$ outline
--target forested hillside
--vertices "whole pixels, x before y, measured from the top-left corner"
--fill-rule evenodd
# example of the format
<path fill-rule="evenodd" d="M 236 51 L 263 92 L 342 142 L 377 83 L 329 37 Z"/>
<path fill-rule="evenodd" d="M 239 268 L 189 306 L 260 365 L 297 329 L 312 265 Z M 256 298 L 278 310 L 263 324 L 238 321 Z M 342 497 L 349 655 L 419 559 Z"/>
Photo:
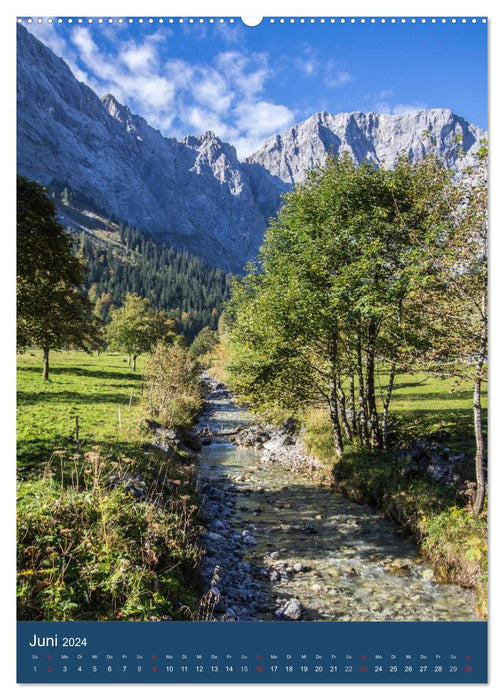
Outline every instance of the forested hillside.
<path fill-rule="evenodd" d="M 95 205 L 80 194 L 58 184 L 53 191 L 53 196 L 57 203 L 60 220 L 72 231 L 87 268 L 85 283 L 91 302 L 96 305 L 96 311 L 103 321 L 109 321 L 110 308 L 120 306 L 128 293 L 135 293 L 150 300 L 152 309 L 169 313 L 177 322 L 177 330 L 190 343 L 201 329 L 206 326 L 216 330 L 218 318 L 229 295 L 230 274 L 205 262 L 200 258 L 186 251 L 177 249 L 140 231 L 97 212 Z"/>
<path fill-rule="evenodd" d="M 190 342 L 204 325 L 216 329 L 223 302 L 228 296 L 229 275 L 221 270 L 211 267 L 195 256 L 150 239 L 122 224 L 121 231 L 124 247 L 113 247 L 97 242 L 89 237 L 83 237 L 83 251 L 88 268 L 87 281 L 90 291 L 91 300 L 95 302 L 104 295 L 108 297 L 101 313 L 106 316 L 108 304 L 119 305 L 126 294 L 134 292 L 151 300 L 152 307 L 159 311 L 172 312 L 177 321 L 184 336 Z"/>

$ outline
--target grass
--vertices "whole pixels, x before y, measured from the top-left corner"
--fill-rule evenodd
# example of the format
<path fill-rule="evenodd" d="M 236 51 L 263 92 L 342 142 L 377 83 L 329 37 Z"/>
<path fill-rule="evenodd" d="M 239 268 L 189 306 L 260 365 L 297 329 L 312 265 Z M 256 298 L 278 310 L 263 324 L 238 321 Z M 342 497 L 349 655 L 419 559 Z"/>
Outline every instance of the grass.
<path fill-rule="evenodd" d="M 88 355 L 81 352 L 53 352 L 50 357 L 51 367 L 49 382 L 42 379 L 42 352 L 36 351 L 18 355 L 18 415 L 17 419 L 18 465 L 21 472 L 31 472 L 39 470 L 54 450 L 76 447 L 76 416 L 79 420 L 79 438 L 82 448 L 96 444 L 130 444 L 138 442 L 140 435 L 140 425 L 146 409 L 141 404 L 143 390 L 142 373 L 142 357 L 139 358 L 139 369 L 134 373 L 128 366 L 124 356 L 113 354 Z"/>
<path fill-rule="evenodd" d="M 418 437 L 430 437 L 453 450 L 470 454 L 475 452 L 474 443 L 472 401 L 472 387 L 470 381 L 460 382 L 451 378 L 443 379 L 424 374 L 402 375 L 397 376 L 390 409 L 394 425 L 394 437 L 396 444 L 406 445 Z M 334 459 L 334 445 L 331 425 L 325 408 L 313 408 L 306 411 L 301 419 L 304 425 L 304 441 L 311 453 L 325 463 L 331 463 Z M 484 428 L 486 429 L 487 392 L 483 389 L 482 402 L 484 410 Z M 386 373 L 377 377 L 377 398 L 380 394 L 379 390 L 380 380 L 385 385 Z M 474 474 L 468 474 L 466 478 L 473 478 Z"/>
<path fill-rule="evenodd" d="M 451 378 L 444 379 L 424 374 L 403 375 L 397 375 L 391 405 L 391 414 L 398 419 L 402 438 L 404 442 L 422 436 L 438 436 L 440 442 L 454 450 L 474 453 L 472 398 L 473 387 L 470 381 L 461 381 Z M 482 392 L 482 408 L 487 409 L 487 394 L 485 386 Z M 384 382 L 384 378 L 378 376 L 377 383 Z"/>
<path fill-rule="evenodd" d="M 194 515 L 199 505 L 190 484 L 189 474 L 174 462 L 134 459 L 119 464 L 97 451 L 90 451 L 76 461 L 61 453 L 43 477 L 19 483 L 18 495 L 18 620 L 132 620 L 187 619 L 186 612 L 197 608 L 198 596 L 193 585 L 200 557 L 196 536 L 197 524 Z M 138 499 L 132 494 L 132 487 L 145 489 L 146 495 Z M 60 477 L 60 459 L 66 479 Z M 116 488 L 110 485 L 113 478 L 117 480 Z M 69 470 L 73 483 L 67 483 Z"/>
<path fill-rule="evenodd" d="M 199 520 L 199 499 L 196 491 L 194 469 L 187 463 L 153 448 L 142 424 L 148 409 L 143 396 L 141 371 L 132 372 L 120 354 L 51 353 L 50 382 L 41 377 L 42 357 L 37 351 L 19 356 L 18 377 L 18 618 L 24 620 L 135 620 L 196 619 L 200 604 L 197 575 L 201 554 L 198 544 Z M 79 419 L 79 445 L 76 440 L 76 415 Z"/>

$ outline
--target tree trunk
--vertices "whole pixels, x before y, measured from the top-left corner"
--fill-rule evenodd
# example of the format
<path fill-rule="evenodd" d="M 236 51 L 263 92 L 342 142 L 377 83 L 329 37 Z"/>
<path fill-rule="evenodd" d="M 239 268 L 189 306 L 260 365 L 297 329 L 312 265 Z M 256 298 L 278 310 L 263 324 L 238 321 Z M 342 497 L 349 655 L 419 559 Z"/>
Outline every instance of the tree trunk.
<path fill-rule="evenodd" d="M 131 355 L 132 354 L 128 353 L 128 366 L 131 366 Z"/>
<path fill-rule="evenodd" d="M 50 348 L 46 347 L 43 347 L 43 372 L 42 374 L 43 380 L 49 380 L 49 369 L 50 371 L 49 362 L 49 356 Z"/>
<path fill-rule="evenodd" d="M 136 365 L 137 355 L 133 355 L 133 361 L 132 370 L 135 371 L 136 371 Z"/>
<path fill-rule="evenodd" d="M 393 390 L 396 368 L 396 363 L 392 362 L 391 368 L 389 376 L 389 380 L 386 393 L 383 404 L 383 418 L 382 423 L 383 445 L 385 449 L 389 449 L 389 407 Z"/>
<path fill-rule="evenodd" d="M 350 415 L 350 422 L 354 439 L 358 438 L 358 432 L 356 411 L 355 406 L 355 387 L 354 376 L 353 371 L 349 376 L 349 383 Z"/>
<path fill-rule="evenodd" d="M 371 433 L 372 446 L 381 449 L 383 446 L 383 442 L 379 424 L 376 404 L 375 389 L 375 351 L 374 344 L 376 336 L 375 323 L 371 322 L 369 328 L 368 342 L 366 364 L 366 397 L 369 414 Z"/>
<path fill-rule="evenodd" d="M 339 375 L 337 378 L 337 391 L 338 409 L 341 420 L 346 438 L 350 441 L 352 437 L 351 429 L 346 415 L 346 398 L 341 383 Z"/>
<path fill-rule="evenodd" d="M 364 381 L 362 359 L 362 351 L 360 338 L 359 334 L 357 344 L 357 372 L 358 380 L 359 398 L 360 420 L 360 436 L 361 442 L 366 448 L 370 447 L 369 441 L 367 409 L 365 400 Z"/>
<path fill-rule="evenodd" d="M 333 379 L 331 383 L 329 406 L 331 423 L 332 423 L 334 436 L 336 456 L 338 460 L 343 452 L 343 443 L 341 427 L 339 416 L 337 392 L 335 381 Z"/>
<path fill-rule="evenodd" d="M 473 509 L 475 514 L 481 513 L 483 506 L 486 490 L 484 463 L 484 443 L 482 421 L 481 394 L 481 387 L 484 363 L 486 358 L 487 336 L 486 320 L 482 322 L 482 329 L 480 339 L 480 346 L 476 368 L 474 387 L 473 401 L 474 430 L 476 447 L 475 464 L 476 479 L 477 487 L 476 496 Z"/>

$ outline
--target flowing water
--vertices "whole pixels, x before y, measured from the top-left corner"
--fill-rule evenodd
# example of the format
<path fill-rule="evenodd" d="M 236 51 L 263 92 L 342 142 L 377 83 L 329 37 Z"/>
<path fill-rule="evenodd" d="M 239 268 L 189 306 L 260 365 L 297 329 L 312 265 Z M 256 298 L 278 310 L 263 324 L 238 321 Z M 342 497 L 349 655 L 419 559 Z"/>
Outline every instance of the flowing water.
<path fill-rule="evenodd" d="M 219 573 L 218 590 L 221 619 L 278 619 L 281 605 L 294 598 L 301 604 L 303 620 L 371 621 L 386 620 L 476 620 L 475 599 L 472 592 L 452 584 L 439 584 L 433 578 L 432 569 L 419 555 L 413 543 L 401 535 L 397 527 L 384 519 L 373 509 L 353 503 L 336 494 L 315 475 L 280 463 L 262 463 L 260 450 L 235 446 L 226 436 L 213 438 L 201 451 L 199 471 L 208 519 L 206 574 L 209 582 L 216 565 Z M 208 408 L 200 422 L 214 432 L 229 432 L 252 423 L 250 414 L 236 406 L 224 392 L 213 392 L 208 402 Z"/>

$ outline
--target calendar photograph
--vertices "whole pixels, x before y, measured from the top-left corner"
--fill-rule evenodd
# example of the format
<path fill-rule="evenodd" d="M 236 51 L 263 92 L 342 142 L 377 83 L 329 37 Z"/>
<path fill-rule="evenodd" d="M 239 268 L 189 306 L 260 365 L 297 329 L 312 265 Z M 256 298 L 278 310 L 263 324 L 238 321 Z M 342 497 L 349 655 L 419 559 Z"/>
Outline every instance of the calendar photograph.
<path fill-rule="evenodd" d="M 17 585 L 19 682 L 486 682 L 488 458 L 487 453 L 488 288 L 487 119 L 487 20 L 480 17 L 303 17 L 18 17 L 17 24 Z"/>

